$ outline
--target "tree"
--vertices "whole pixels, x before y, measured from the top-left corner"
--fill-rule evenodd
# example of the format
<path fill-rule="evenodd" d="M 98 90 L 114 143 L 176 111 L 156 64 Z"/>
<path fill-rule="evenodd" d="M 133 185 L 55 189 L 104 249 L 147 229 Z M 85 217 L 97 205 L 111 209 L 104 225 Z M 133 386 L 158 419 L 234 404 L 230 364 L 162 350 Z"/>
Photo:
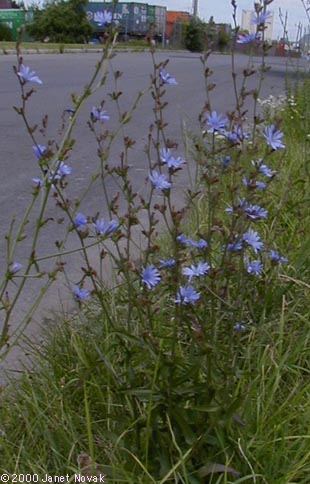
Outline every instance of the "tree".
<path fill-rule="evenodd" d="M 190 22 L 186 25 L 185 40 L 185 47 L 189 50 L 193 52 L 199 52 L 203 51 L 206 45 L 206 24 L 199 19 L 195 18 L 191 18 Z"/>
<path fill-rule="evenodd" d="M 11 39 L 11 29 L 4 23 L 0 22 L 0 41 L 10 41 Z"/>
<path fill-rule="evenodd" d="M 84 7 L 86 6 L 88 0 L 71 0 L 67 1 L 61 0 L 59 2 L 55 1 L 53 3 L 47 4 L 43 10 L 37 9 L 34 12 L 34 21 L 27 26 L 27 31 L 32 38 L 43 41 L 48 38 L 50 42 L 76 43 L 74 42 L 82 43 L 89 39 L 93 30 L 91 25 L 86 18 Z"/>
<path fill-rule="evenodd" d="M 226 50 L 228 46 L 230 41 L 230 35 L 226 32 L 223 30 L 219 30 L 218 35 L 218 39 L 217 41 L 219 49 L 222 52 Z"/>
<path fill-rule="evenodd" d="M 18 1 L 12 0 L 11 4 L 11 8 L 15 9 L 19 9 L 26 10 L 26 8 L 24 2 L 25 1 Z"/>

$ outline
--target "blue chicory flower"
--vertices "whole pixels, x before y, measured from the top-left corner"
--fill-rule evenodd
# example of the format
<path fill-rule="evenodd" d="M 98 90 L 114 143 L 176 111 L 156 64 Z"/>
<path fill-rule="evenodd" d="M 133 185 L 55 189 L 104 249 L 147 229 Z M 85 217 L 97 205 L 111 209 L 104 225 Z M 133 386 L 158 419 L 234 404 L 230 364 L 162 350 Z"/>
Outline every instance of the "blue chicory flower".
<path fill-rule="evenodd" d="M 43 180 L 40 178 L 36 177 L 32 179 L 33 182 L 35 186 L 35 188 L 40 188 L 43 184 Z"/>
<path fill-rule="evenodd" d="M 255 204 L 254 205 L 250 204 L 246 206 L 244 211 L 245 213 L 250 219 L 254 220 L 263 218 L 267 218 L 268 213 L 267 210 L 260 206 Z"/>
<path fill-rule="evenodd" d="M 180 304 L 178 303 L 186 304 L 191 303 L 195 303 L 200 297 L 200 293 L 196 291 L 192 285 L 188 285 L 186 286 L 180 286 L 175 298 L 174 302 Z"/>
<path fill-rule="evenodd" d="M 39 159 L 42 157 L 47 149 L 47 147 L 43 145 L 38 144 L 33 146 L 33 150 L 36 157 Z"/>
<path fill-rule="evenodd" d="M 234 212 L 234 207 L 231 205 L 230 205 L 225 208 L 225 212 L 229 214 L 233 214 Z"/>
<path fill-rule="evenodd" d="M 71 167 L 67 165 L 62 161 L 61 161 L 56 171 L 51 171 L 51 172 L 48 177 L 50 181 L 53 181 L 58 180 L 62 178 L 67 175 L 70 175 L 72 172 L 72 167 Z"/>
<path fill-rule="evenodd" d="M 98 11 L 94 13 L 94 22 L 96 22 L 99 26 L 103 26 L 112 22 L 112 13 L 106 10 L 102 11 Z"/>
<path fill-rule="evenodd" d="M 172 155 L 171 154 L 171 150 L 168 148 L 161 148 L 160 151 L 160 158 L 163 163 L 167 163 L 167 162 Z"/>
<path fill-rule="evenodd" d="M 21 64 L 17 73 L 17 75 L 21 78 L 24 83 L 29 82 L 34 82 L 39 84 L 43 84 L 42 83 L 41 79 L 37 76 L 35 71 L 31 71 L 29 67 L 30 66 L 26 66 L 23 64 Z"/>
<path fill-rule="evenodd" d="M 180 157 L 174 158 L 171 154 L 171 153 L 170 149 L 162 148 L 161 148 L 160 152 L 160 156 L 162 163 L 167 165 L 169 169 L 176 169 L 180 167 L 185 161 L 185 160 Z"/>
<path fill-rule="evenodd" d="M 247 202 L 245 198 L 238 198 L 238 204 L 235 206 L 229 205 L 225 210 L 226 213 L 233 214 L 235 210 L 244 209 L 248 206 Z"/>
<path fill-rule="evenodd" d="M 58 177 L 62 177 L 68 175 L 70 175 L 72 172 L 72 167 L 71 167 L 67 165 L 62 161 L 61 161 L 57 170 L 56 176 Z"/>
<path fill-rule="evenodd" d="M 237 43 L 240 44 L 247 44 L 252 42 L 256 40 L 257 40 L 257 34 L 255 33 L 242 33 L 241 35 L 240 33 L 237 39 Z"/>
<path fill-rule="evenodd" d="M 176 157 L 170 157 L 167 161 L 167 165 L 169 169 L 176 169 L 180 167 L 185 161 L 185 160 L 180 157 L 174 158 Z"/>
<path fill-rule="evenodd" d="M 242 240 L 239 238 L 241 237 L 236 236 L 234 240 L 228 243 L 226 247 L 228 251 L 237 251 L 235 252 L 242 250 L 243 246 L 242 245 Z"/>
<path fill-rule="evenodd" d="M 142 282 L 146 285 L 148 289 L 151 289 L 156 286 L 159 282 L 161 278 L 161 276 L 159 272 L 156 267 L 152 264 L 150 264 L 147 266 L 142 268 L 141 277 Z"/>
<path fill-rule="evenodd" d="M 224 135 L 231 143 L 236 144 L 249 137 L 249 133 L 243 130 L 242 127 L 238 126 L 239 125 L 234 125 L 230 131 L 228 131 L 224 130 L 223 133 Z"/>
<path fill-rule="evenodd" d="M 81 213 L 77 213 L 73 220 L 74 224 L 75 227 L 78 228 L 85 226 L 87 223 L 87 217 L 83 214 Z"/>
<path fill-rule="evenodd" d="M 268 255 L 272 262 L 277 263 L 284 264 L 288 262 L 288 259 L 285 257 L 280 255 L 279 252 L 273 249 L 271 249 Z"/>
<path fill-rule="evenodd" d="M 159 262 L 159 267 L 160 269 L 169 268 L 173 267 L 176 263 L 175 259 L 173 258 L 169 258 L 165 259 L 160 259 Z"/>
<path fill-rule="evenodd" d="M 188 276 L 190 282 L 193 277 L 198 277 L 204 275 L 209 271 L 210 267 L 210 265 L 206 262 L 200 262 L 196 265 L 198 266 L 193 265 L 186 267 L 183 268 L 182 273 L 183 275 Z"/>
<path fill-rule="evenodd" d="M 107 222 L 105 222 L 104 218 L 100 218 L 102 219 L 97 219 L 93 224 L 98 235 L 109 235 L 113 233 L 119 226 L 119 223 L 113 219 Z"/>
<path fill-rule="evenodd" d="M 181 234 L 177 236 L 176 240 L 180 243 L 184 245 L 193 247 L 201 249 L 206 248 L 208 245 L 207 241 L 205 239 L 201 238 L 196 241 L 192 239 L 185 236 L 185 234 Z"/>
<path fill-rule="evenodd" d="M 246 262 L 246 267 L 247 273 L 252 274 L 258 275 L 261 273 L 262 269 L 262 264 L 260 260 L 254 260 L 250 261 L 249 258 Z"/>
<path fill-rule="evenodd" d="M 242 180 L 243 185 L 247 186 L 248 187 L 253 189 L 257 188 L 263 190 L 261 189 L 265 189 L 267 185 L 266 184 L 265 182 L 257 180 L 253 180 L 251 179 L 249 180 L 244 177 Z"/>
<path fill-rule="evenodd" d="M 219 132 L 223 132 L 228 123 L 229 122 L 227 117 L 222 114 L 217 114 L 217 112 L 212 110 L 211 114 L 207 114 L 204 121 L 209 127 L 209 133 L 213 133 L 217 131 Z"/>
<path fill-rule="evenodd" d="M 187 245 L 191 245 L 192 239 L 189 239 L 189 238 L 185 236 L 185 234 L 181 233 L 183 234 L 179 234 L 176 238 L 177 241 L 182 244 Z"/>
<path fill-rule="evenodd" d="M 224 158 L 223 156 L 222 163 L 225 169 L 226 168 L 227 168 L 230 163 L 231 159 L 232 158 L 228 155 L 227 154 Z"/>
<path fill-rule="evenodd" d="M 262 190 L 266 188 L 266 183 L 262 181 L 257 180 L 255 183 L 255 184 L 257 188 Z"/>
<path fill-rule="evenodd" d="M 164 174 L 162 174 L 154 170 L 149 174 L 149 178 L 152 184 L 155 189 L 159 189 L 161 190 L 168 189 L 171 187 L 171 183 L 167 180 L 167 176 Z"/>
<path fill-rule="evenodd" d="M 267 177 L 267 178 L 271 178 L 275 173 L 275 171 L 270 168 L 266 165 L 262 163 L 262 158 L 261 158 L 257 160 L 252 160 L 252 162 L 251 162 L 254 167 L 258 168 L 258 172 Z"/>
<path fill-rule="evenodd" d="M 102 122 L 109 121 L 110 117 L 107 113 L 107 111 L 105 110 L 103 110 L 94 106 L 93 107 L 91 111 L 91 116 L 94 121 L 100 121 Z"/>
<path fill-rule="evenodd" d="M 271 14 L 271 13 L 266 11 L 258 14 L 253 14 L 251 19 L 251 23 L 254 25 L 258 25 L 259 26 L 265 23 L 268 18 L 270 18 Z"/>
<path fill-rule="evenodd" d="M 196 248 L 201 249 L 206 248 L 208 245 L 207 241 L 205 239 L 201 238 L 199 239 L 197 240 L 199 241 L 192 241 L 190 245 L 191 245 Z"/>
<path fill-rule="evenodd" d="M 259 234 L 257 232 L 250 228 L 243 234 L 242 238 L 248 245 L 252 247 L 255 253 L 257 253 L 263 247 L 263 243 L 261 242 Z"/>
<path fill-rule="evenodd" d="M 267 145 L 271 147 L 273 150 L 277 150 L 285 147 L 286 146 L 282 143 L 281 139 L 283 136 L 283 132 L 280 132 L 282 131 L 276 129 L 275 125 L 271 124 L 273 125 L 267 126 L 266 126 L 264 130 L 263 135 L 265 138 Z"/>
<path fill-rule="evenodd" d="M 83 288 L 78 287 L 80 286 L 74 285 L 72 288 L 73 293 L 76 299 L 80 302 L 80 301 L 89 297 L 90 293 L 87 289 Z"/>
<path fill-rule="evenodd" d="M 159 71 L 159 76 L 161 80 L 164 84 L 172 85 L 176 85 L 178 84 L 175 78 L 174 78 L 161 67 Z"/>
<path fill-rule="evenodd" d="M 15 274 L 21 270 L 22 266 L 22 264 L 13 261 L 10 265 L 9 267 L 9 271 L 11 275 Z"/>
<path fill-rule="evenodd" d="M 260 173 L 267 177 L 267 178 L 271 178 L 275 173 L 273 170 L 266 165 L 265 164 L 261 164 L 259 167 L 259 173 Z"/>

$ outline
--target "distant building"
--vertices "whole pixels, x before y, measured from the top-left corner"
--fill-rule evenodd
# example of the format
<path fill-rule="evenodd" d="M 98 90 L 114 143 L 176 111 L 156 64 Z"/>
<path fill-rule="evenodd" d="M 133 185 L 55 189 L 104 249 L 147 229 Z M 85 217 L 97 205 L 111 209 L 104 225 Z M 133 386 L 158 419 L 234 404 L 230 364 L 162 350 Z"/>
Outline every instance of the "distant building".
<path fill-rule="evenodd" d="M 256 16 L 256 12 L 249 10 L 242 10 L 241 28 L 242 30 L 246 30 L 251 33 L 255 33 L 256 31 L 257 25 L 252 23 L 253 18 L 257 17 Z M 270 15 L 265 22 L 265 26 L 266 26 L 264 33 L 265 40 L 271 41 L 273 37 L 273 31 L 274 13 L 269 11 Z"/>
<path fill-rule="evenodd" d="M 166 11 L 166 38 L 173 43 L 179 39 L 181 42 L 182 36 L 182 23 L 189 22 L 190 18 L 190 13 L 185 11 Z"/>
<path fill-rule="evenodd" d="M 310 50 L 310 34 L 308 33 L 307 32 L 300 40 L 300 46 L 303 51 L 307 51 Z"/>
<path fill-rule="evenodd" d="M 0 9 L 8 9 L 12 8 L 12 4 L 11 0 L 0 0 Z"/>

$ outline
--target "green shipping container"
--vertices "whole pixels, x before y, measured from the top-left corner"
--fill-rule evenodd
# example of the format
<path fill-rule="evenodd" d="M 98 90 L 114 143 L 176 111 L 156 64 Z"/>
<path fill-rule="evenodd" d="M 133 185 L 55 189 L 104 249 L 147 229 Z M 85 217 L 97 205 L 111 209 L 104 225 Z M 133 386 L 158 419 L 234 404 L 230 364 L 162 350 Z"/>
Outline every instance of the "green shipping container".
<path fill-rule="evenodd" d="M 0 9 L 0 23 L 6 24 L 10 28 L 12 40 L 17 40 L 19 31 L 20 28 L 27 23 L 31 22 L 33 19 L 33 12 L 29 11 L 28 12 L 20 9 Z M 21 39 L 26 41 L 27 36 L 24 32 Z"/>
<path fill-rule="evenodd" d="M 121 34 L 137 36 L 142 37 L 148 34 L 150 25 L 156 25 L 156 9 L 154 5 L 149 5 L 145 3 L 129 2 L 119 2 L 116 4 L 109 2 L 89 2 L 85 8 L 87 18 L 93 26 L 96 32 L 100 32 L 104 30 L 104 28 L 101 23 L 101 19 L 104 11 L 113 13 L 113 23 L 118 27 Z M 162 32 L 162 27 L 160 32 Z"/>
<path fill-rule="evenodd" d="M 111 12 L 113 15 L 113 24 L 118 27 L 120 33 L 126 34 L 130 32 L 129 31 L 132 16 L 131 9 L 131 3 L 121 3 L 119 2 L 116 4 L 109 2 L 89 2 L 85 8 L 87 20 L 91 23 L 93 27 L 96 32 L 103 32 L 105 29 L 104 25 L 102 25 L 102 16 L 104 12 Z"/>
<path fill-rule="evenodd" d="M 148 5 L 147 8 L 148 22 L 154 24 L 155 22 L 155 6 L 153 5 Z"/>

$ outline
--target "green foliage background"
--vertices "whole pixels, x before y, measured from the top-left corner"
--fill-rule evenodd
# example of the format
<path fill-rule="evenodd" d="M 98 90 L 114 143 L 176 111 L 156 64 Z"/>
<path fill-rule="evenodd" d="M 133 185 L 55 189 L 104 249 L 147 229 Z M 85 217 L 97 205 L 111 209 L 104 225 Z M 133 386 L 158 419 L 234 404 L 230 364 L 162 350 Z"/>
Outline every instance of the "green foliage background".
<path fill-rule="evenodd" d="M 0 22 L 0 41 L 10 41 L 11 39 L 11 32 L 9 27 L 5 24 Z"/>
<path fill-rule="evenodd" d="M 27 26 L 27 31 L 32 38 L 42 41 L 47 38 L 52 42 L 77 42 L 82 43 L 88 40 L 91 35 L 93 30 L 91 25 L 86 18 L 84 9 L 83 7 L 87 4 L 87 0 L 71 0 L 67 1 L 62 1 L 49 4 L 42 10 L 37 9 L 34 13 L 34 22 Z"/>
<path fill-rule="evenodd" d="M 204 50 L 206 41 L 206 24 L 198 19 L 192 18 L 188 24 L 186 28 L 185 37 L 185 47 L 189 50 L 193 52 L 201 52 Z"/>

